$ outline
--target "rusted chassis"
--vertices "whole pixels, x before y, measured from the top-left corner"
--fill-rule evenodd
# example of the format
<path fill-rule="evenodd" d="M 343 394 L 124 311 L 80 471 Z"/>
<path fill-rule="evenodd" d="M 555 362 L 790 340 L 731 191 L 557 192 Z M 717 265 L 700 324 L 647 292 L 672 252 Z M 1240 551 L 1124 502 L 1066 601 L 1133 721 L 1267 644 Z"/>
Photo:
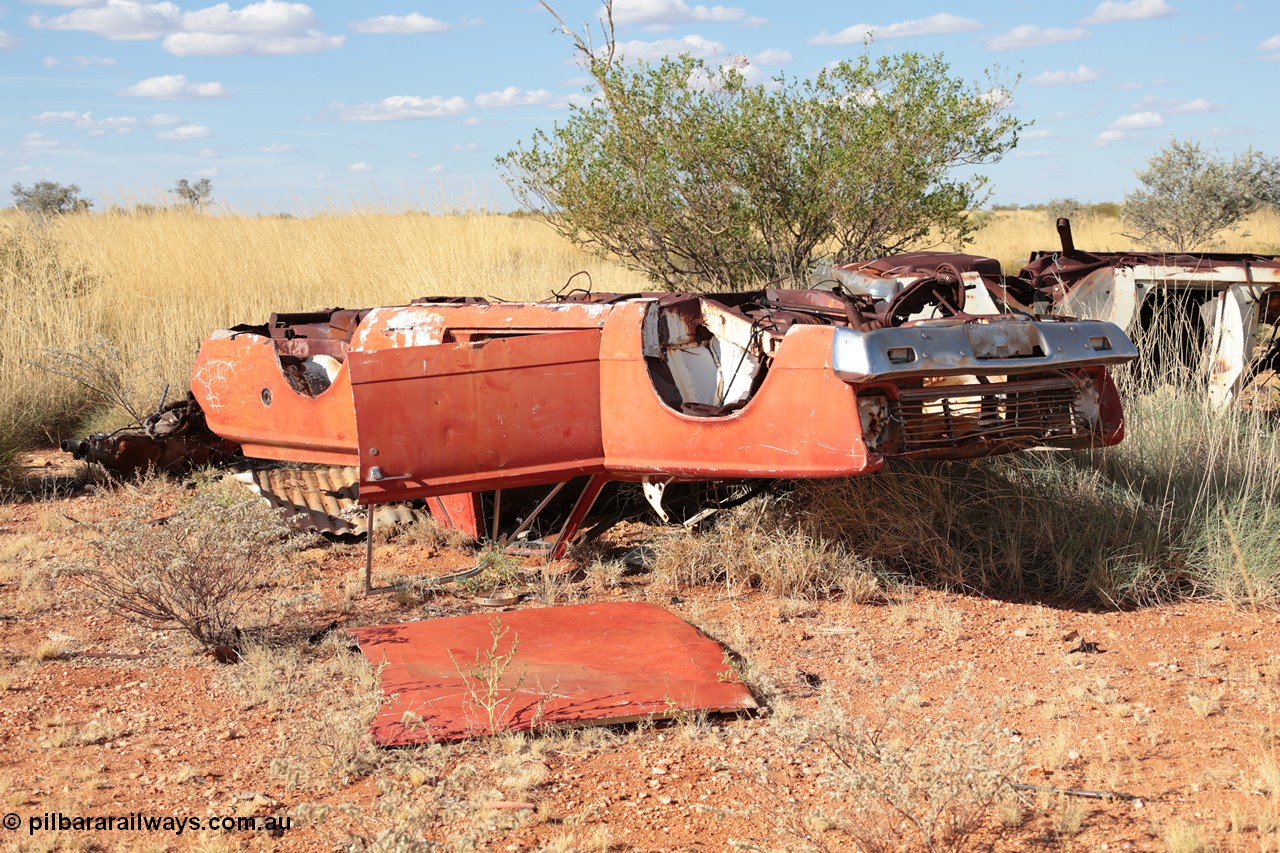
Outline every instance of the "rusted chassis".
<path fill-rule="evenodd" d="M 870 308 L 827 291 L 784 291 L 713 297 L 682 295 L 597 296 L 572 302 L 490 304 L 482 300 L 420 300 L 407 306 L 274 317 L 268 325 L 215 332 L 199 352 L 191 386 L 212 431 L 255 458 L 356 466 L 360 473 L 360 500 L 370 504 L 424 498 L 440 520 L 472 534 L 484 533 L 477 493 L 590 478 L 554 548 L 558 553 L 607 481 L 639 481 L 660 513 L 662 487 L 672 482 L 736 479 L 834 477 L 872 472 L 891 457 L 967 458 L 1037 446 L 1075 448 L 1114 444 L 1124 435 L 1120 401 L 1105 366 L 1133 358 L 1132 345 L 1111 323 L 1035 322 L 1019 317 L 913 320 L 883 329 Z"/>
<path fill-rule="evenodd" d="M 919 252 L 842 265 L 824 272 L 819 278 L 837 281 L 848 290 L 887 298 L 901 289 L 917 288 L 930 282 L 961 281 L 963 293 L 956 304 L 972 315 L 997 315 L 1012 312 L 1103 320 L 1122 328 L 1145 350 L 1142 375 L 1168 382 L 1170 369 L 1202 384 L 1211 405 L 1221 408 L 1231 405 L 1261 369 L 1280 369 L 1280 337 L 1273 331 L 1268 346 L 1258 348 L 1256 338 L 1261 325 L 1280 322 L 1280 256 L 1221 253 L 1086 252 L 1075 248 L 1068 219 L 1059 219 L 1060 250 L 1036 251 L 1018 275 L 1005 276 L 995 259 L 950 253 Z"/>

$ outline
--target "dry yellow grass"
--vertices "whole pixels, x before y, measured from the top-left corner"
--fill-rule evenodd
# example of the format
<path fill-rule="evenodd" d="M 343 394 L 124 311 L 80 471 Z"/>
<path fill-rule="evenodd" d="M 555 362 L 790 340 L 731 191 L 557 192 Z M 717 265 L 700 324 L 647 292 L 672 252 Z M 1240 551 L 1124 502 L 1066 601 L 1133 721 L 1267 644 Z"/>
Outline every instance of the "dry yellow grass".
<path fill-rule="evenodd" d="M 174 212 L 148 216 L 113 215 L 60 217 L 55 226 L 66 251 L 102 282 L 101 310 L 107 336 L 128 352 L 154 349 L 168 381 L 183 388 L 198 344 L 211 330 L 242 322 L 263 322 L 271 312 L 398 304 L 419 296 L 475 294 L 508 299 L 546 299 L 577 271 L 588 270 L 595 290 L 636 290 L 645 286 L 642 277 L 581 252 L 532 219 L 493 215 L 436 216 L 369 212 L 346 215 L 323 215 L 305 219 L 213 217 Z"/>
<path fill-rule="evenodd" d="M 476 294 L 508 299 L 542 299 L 563 288 L 572 274 L 585 270 L 595 291 L 633 291 L 647 287 L 644 277 L 579 250 L 533 219 L 496 215 L 437 216 L 371 211 L 297 219 L 199 215 L 178 211 L 163 211 L 149 215 L 111 214 L 57 217 L 44 223 L 13 212 L 0 215 L 0 290 L 5 308 L 0 321 L 0 469 L 7 451 L 60 429 L 87 413 L 89 404 L 74 384 L 32 366 L 45 359 L 48 347 L 80 352 L 100 338 L 110 341 L 137 376 L 134 404 L 144 409 L 154 404 L 167 382 L 172 396 L 184 392 L 197 348 L 209 331 L 236 323 L 265 321 L 271 312 L 402 303 L 417 296 Z M 588 286 L 581 276 L 573 285 Z"/>
<path fill-rule="evenodd" d="M 1055 226 L 1056 220 L 1048 211 L 1018 210 L 993 212 L 973 240 L 963 251 L 995 258 L 1000 261 L 1006 274 L 1017 274 L 1033 250 L 1053 250 L 1060 246 Z M 1203 251 L 1250 252 L 1265 254 L 1280 254 L 1280 212 L 1270 208 L 1250 217 L 1237 232 L 1223 234 L 1216 245 L 1197 247 Z M 1071 218 L 1074 243 L 1079 249 L 1108 252 L 1147 248 L 1124 236 L 1125 228 L 1119 219 L 1085 212 Z"/>

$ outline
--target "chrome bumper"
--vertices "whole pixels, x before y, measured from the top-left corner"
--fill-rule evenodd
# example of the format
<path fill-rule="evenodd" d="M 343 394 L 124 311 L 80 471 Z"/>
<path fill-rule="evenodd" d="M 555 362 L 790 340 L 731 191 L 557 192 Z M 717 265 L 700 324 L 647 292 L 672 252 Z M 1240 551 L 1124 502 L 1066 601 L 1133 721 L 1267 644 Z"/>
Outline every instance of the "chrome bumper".
<path fill-rule="evenodd" d="M 842 380 L 861 382 L 909 376 L 1002 375 L 1124 363 L 1137 359 L 1137 349 L 1117 325 L 1103 321 L 1052 321 L 1010 320 L 995 322 L 949 322 L 932 323 L 862 332 L 846 327 L 835 327 L 832 349 L 832 369 Z"/>

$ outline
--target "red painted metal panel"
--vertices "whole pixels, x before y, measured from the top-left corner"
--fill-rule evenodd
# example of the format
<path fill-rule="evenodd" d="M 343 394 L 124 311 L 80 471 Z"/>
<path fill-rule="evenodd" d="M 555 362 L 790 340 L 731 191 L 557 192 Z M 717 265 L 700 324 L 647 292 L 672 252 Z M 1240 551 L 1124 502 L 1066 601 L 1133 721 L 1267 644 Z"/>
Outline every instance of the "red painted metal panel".
<path fill-rule="evenodd" d="M 329 388 L 314 398 L 297 392 L 282 373 L 276 344 L 270 339 L 250 332 L 207 339 L 199 351 L 190 388 L 204 411 L 209 428 L 219 436 L 239 443 L 248 457 L 356 466 L 356 420 L 349 377 L 345 367 L 338 372 Z"/>
<path fill-rule="evenodd" d="M 361 493 L 364 500 L 378 502 L 455 492 L 561 481 L 602 469 L 599 351 L 601 334 L 598 330 L 585 330 L 349 354 L 361 458 Z"/>
<path fill-rule="evenodd" d="M 356 629 L 352 631 L 366 657 L 381 670 L 381 691 L 388 699 L 370 727 L 375 741 L 384 746 L 456 740 L 495 732 L 587 723 L 604 724 L 672 716 L 684 711 L 737 711 L 757 708 L 756 702 L 726 661 L 723 647 L 671 613 L 645 602 L 612 602 L 462 616 Z"/>
<path fill-rule="evenodd" d="M 480 522 L 482 515 L 479 494 L 470 492 L 436 496 L 427 501 L 427 505 L 436 521 L 448 528 L 473 537 L 482 538 L 485 533 Z"/>
<path fill-rule="evenodd" d="M 834 477 L 878 470 L 884 460 L 867 454 L 861 436 L 855 389 L 836 376 L 831 368 L 832 326 L 794 326 L 784 338 L 764 382 L 746 407 L 718 418 L 695 417 L 675 411 L 659 399 L 640 354 L 645 304 L 619 306 L 606 326 L 601 349 L 604 444 L 609 472 L 623 478 L 657 471 L 694 479 L 741 477 Z"/>

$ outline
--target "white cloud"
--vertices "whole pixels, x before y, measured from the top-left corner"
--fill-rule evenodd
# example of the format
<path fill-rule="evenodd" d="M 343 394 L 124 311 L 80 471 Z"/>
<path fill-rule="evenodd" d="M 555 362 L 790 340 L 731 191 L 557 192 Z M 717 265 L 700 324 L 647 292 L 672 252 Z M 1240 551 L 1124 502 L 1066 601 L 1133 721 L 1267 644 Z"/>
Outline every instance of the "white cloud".
<path fill-rule="evenodd" d="M 1098 80 L 1101 75 L 1099 71 L 1082 64 L 1075 70 L 1047 71 L 1033 77 L 1030 82 L 1037 85 L 1050 86 L 1073 85 Z"/>
<path fill-rule="evenodd" d="M 748 17 L 742 7 L 696 5 L 691 7 L 683 0 L 616 0 L 613 10 L 614 23 L 622 26 L 633 25 L 642 26 L 654 31 L 664 30 L 679 24 L 698 22 L 723 22 L 738 21 L 755 24 L 763 21 Z"/>
<path fill-rule="evenodd" d="M 1175 98 L 1165 98 L 1153 95 L 1147 95 L 1138 101 L 1136 106 L 1139 110 L 1150 108 L 1161 108 L 1176 113 L 1200 113 L 1222 110 L 1222 106 L 1203 97 L 1187 100 L 1183 100 Z"/>
<path fill-rule="evenodd" d="M 393 121 L 458 115 L 466 109 L 468 103 L 464 98 L 456 96 L 447 99 L 440 96 L 423 97 L 413 96 L 391 96 L 380 101 L 364 103 L 349 107 L 337 103 L 330 108 L 344 121 Z"/>
<path fill-rule="evenodd" d="M 217 165 L 204 168 L 194 170 L 193 173 L 196 177 L 211 178 L 216 177 L 221 173 Z"/>
<path fill-rule="evenodd" d="M 1132 134 L 1122 130 L 1107 130 L 1098 134 L 1092 144 L 1096 147 L 1101 147 L 1114 142 L 1124 141 L 1132 137 Z"/>
<path fill-rule="evenodd" d="M 926 18 L 915 20 L 908 20 L 885 25 L 860 23 L 846 28 L 834 34 L 829 34 L 825 31 L 807 40 L 811 44 L 859 44 L 869 38 L 881 39 L 954 33 L 976 30 L 983 26 L 977 20 L 946 13 L 939 13 Z"/>
<path fill-rule="evenodd" d="M 182 17 L 182 32 L 194 33 L 276 36 L 286 36 L 313 29 L 317 22 L 313 10 L 306 4 L 269 0 L 253 3 L 237 10 L 231 9 L 228 3 L 220 3 L 206 8 L 184 13 Z"/>
<path fill-rule="evenodd" d="M 309 5 L 281 0 L 263 0 L 234 10 L 226 2 L 186 12 L 172 2 L 143 0 L 107 0 L 91 7 L 79 8 L 47 19 L 37 13 L 27 19 L 34 28 L 91 32 L 112 40 L 163 40 L 164 49 L 178 56 L 277 55 L 308 53 L 337 48 L 346 36 L 327 36 L 316 29 L 316 16 Z"/>
<path fill-rule="evenodd" d="M 183 74 L 158 76 L 146 79 L 117 93 L 121 95 L 169 100 L 178 99 L 206 99 L 227 97 L 221 82 L 191 83 Z"/>
<path fill-rule="evenodd" d="M 1215 111 L 1222 109 L 1221 105 L 1210 101 L 1205 98 L 1201 97 L 1191 100 L 1182 102 L 1173 107 L 1174 112 L 1179 113 L 1195 113 Z"/>
<path fill-rule="evenodd" d="M 203 148 L 197 152 L 196 156 L 208 159 L 219 159 L 222 155 L 216 149 L 210 148 Z"/>
<path fill-rule="evenodd" d="M 110 40 L 150 40 L 160 38 L 180 29 L 182 13 L 179 7 L 169 2 L 152 3 L 141 0 L 108 0 L 104 4 L 91 8 L 78 8 L 70 12 L 47 19 L 37 13 L 30 16 L 27 20 L 33 28 L 92 32 Z"/>
<path fill-rule="evenodd" d="M 88 112 L 81 113 L 76 111 L 46 111 L 32 117 L 32 121 L 43 124 L 67 122 L 79 129 L 85 130 L 91 135 L 99 136 L 111 131 L 126 133 L 138 125 L 138 118 L 130 116 L 119 116 L 96 119 Z"/>
<path fill-rule="evenodd" d="M 223 33 L 176 33 L 165 38 L 163 44 L 166 51 L 178 56 L 227 56 L 240 55 L 283 56 L 322 52 L 340 47 L 345 41 L 345 35 L 327 36 L 317 31 L 297 36 L 264 36 Z"/>
<path fill-rule="evenodd" d="M 31 132 L 24 135 L 22 141 L 22 145 L 27 148 L 39 148 L 44 149 L 57 148 L 62 146 L 61 141 L 48 137 L 41 133 L 37 132 Z"/>
<path fill-rule="evenodd" d="M 1276 35 L 1264 40 L 1259 46 L 1259 50 L 1267 51 L 1280 50 L 1280 35 Z"/>
<path fill-rule="evenodd" d="M 73 121 L 79 118 L 82 114 L 76 111 L 46 111 L 32 117 L 32 120 L 41 123 L 48 123 L 66 121 Z"/>
<path fill-rule="evenodd" d="M 983 102 L 993 105 L 1001 109 L 1008 107 L 1012 102 L 1012 94 L 1009 90 L 999 87 L 994 87 L 982 93 L 979 97 Z"/>
<path fill-rule="evenodd" d="M 523 90 L 513 86 L 500 91 L 480 94 L 475 97 L 474 102 L 477 107 L 484 109 L 513 107 L 537 105 L 547 105 L 553 101 L 554 97 L 549 90 Z"/>
<path fill-rule="evenodd" d="M 258 150 L 264 153 L 291 153 L 297 151 L 296 146 L 290 144 L 277 142 L 260 146 Z"/>
<path fill-rule="evenodd" d="M 476 142 L 469 142 L 467 143 L 459 143 L 449 146 L 448 150 L 456 152 L 472 152 L 477 151 L 481 148 Z"/>
<path fill-rule="evenodd" d="M 146 122 L 149 126 L 169 126 L 183 123 L 183 119 L 176 115 L 165 113 L 157 113 L 150 117 Z"/>
<path fill-rule="evenodd" d="M 1046 129 L 1033 129 L 1019 135 L 1020 140 L 1027 141 L 1032 141 L 1053 138 L 1057 136 L 1056 132 Z"/>
<path fill-rule="evenodd" d="M 642 61 L 656 61 L 663 57 L 687 53 L 695 57 L 704 59 L 722 55 L 727 51 L 723 44 L 696 34 L 691 34 L 679 39 L 665 39 L 648 42 L 637 40 L 619 42 L 616 46 L 617 53 L 627 59 Z"/>
<path fill-rule="evenodd" d="M 1168 17 L 1176 11 L 1163 0 L 1105 0 L 1096 7 L 1094 12 L 1082 22 L 1089 24 L 1101 24 L 1128 21 L 1147 20 Z"/>
<path fill-rule="evenodd" d="M 364 162 L 357 162 L 352 164 L 348 167 L 348 171 L 356 173 L 369 172 L 374 171 L 374 168 L 370 165 Z"/>
<path fill-rule="evenodd" d="M 194 124 L 185 124 L 177 127 L 170 131 L 165 131 L 157 134 L 156 139 L 183 141 L 209 138 L 212 134 L 212 129 L 206 126 Z"/>
<path fill-rule="evenodd" d="M 440 163 L 436 163 L 429 167 L 425 170 L 427 174 L 439 174 L 443 173 L 447 170 L 444 165 Z"/>
<path fill-rule="evenodd" d="M 20 40 L 0 30 L 0 51 L 9 52 L 19 46 Z"/>
<path fill-rule="evenodd" d="M 1034 25 L 1025 24 L 1014 27 L 1006 33 L 989 38 L 986 43 L 989 49 L 998 51 L 1040 46 L 1089 38 L 1091 33 L 1081 28 L 1064 29 L 1060 28 L 1042 28 Z"/>
<path fill-rule="evenodd" d="M 1110 128 L 1124 131 L 1156 128 L 1164 126 L 1165 122 L 1161 114 L 1153 111 L 1141 111 L 1121 116 L 1111 123 Z"/>
<path fill-rule="evenodd" d="M 114 58 L 94 56 L 75 56 L 66 64 L 73 64 L 79 67 L 108 66 L 113 66 L 118 63 Z M 43 59 L 42 64 L 47 68 L 55 68 L 65 63 L 53 56 L 48 56 Z"/>
<path fill-rule="evenodd" d="M 769 48 L 749 56 L 748 60 L 751 65 L 771 66 L 772 65 L 781 65 L 789 63 L 793 60 L 792 52 L 782 49 Z"/>
<path fill-rule="evenodd" d="M 412 12 L 406 15 L 383 15 L 349 23 L 349 28 L 355 32 L 367 34 L 409 34 L 441 32 L 452 29 L 452 25 L 416 12 Z"/>

